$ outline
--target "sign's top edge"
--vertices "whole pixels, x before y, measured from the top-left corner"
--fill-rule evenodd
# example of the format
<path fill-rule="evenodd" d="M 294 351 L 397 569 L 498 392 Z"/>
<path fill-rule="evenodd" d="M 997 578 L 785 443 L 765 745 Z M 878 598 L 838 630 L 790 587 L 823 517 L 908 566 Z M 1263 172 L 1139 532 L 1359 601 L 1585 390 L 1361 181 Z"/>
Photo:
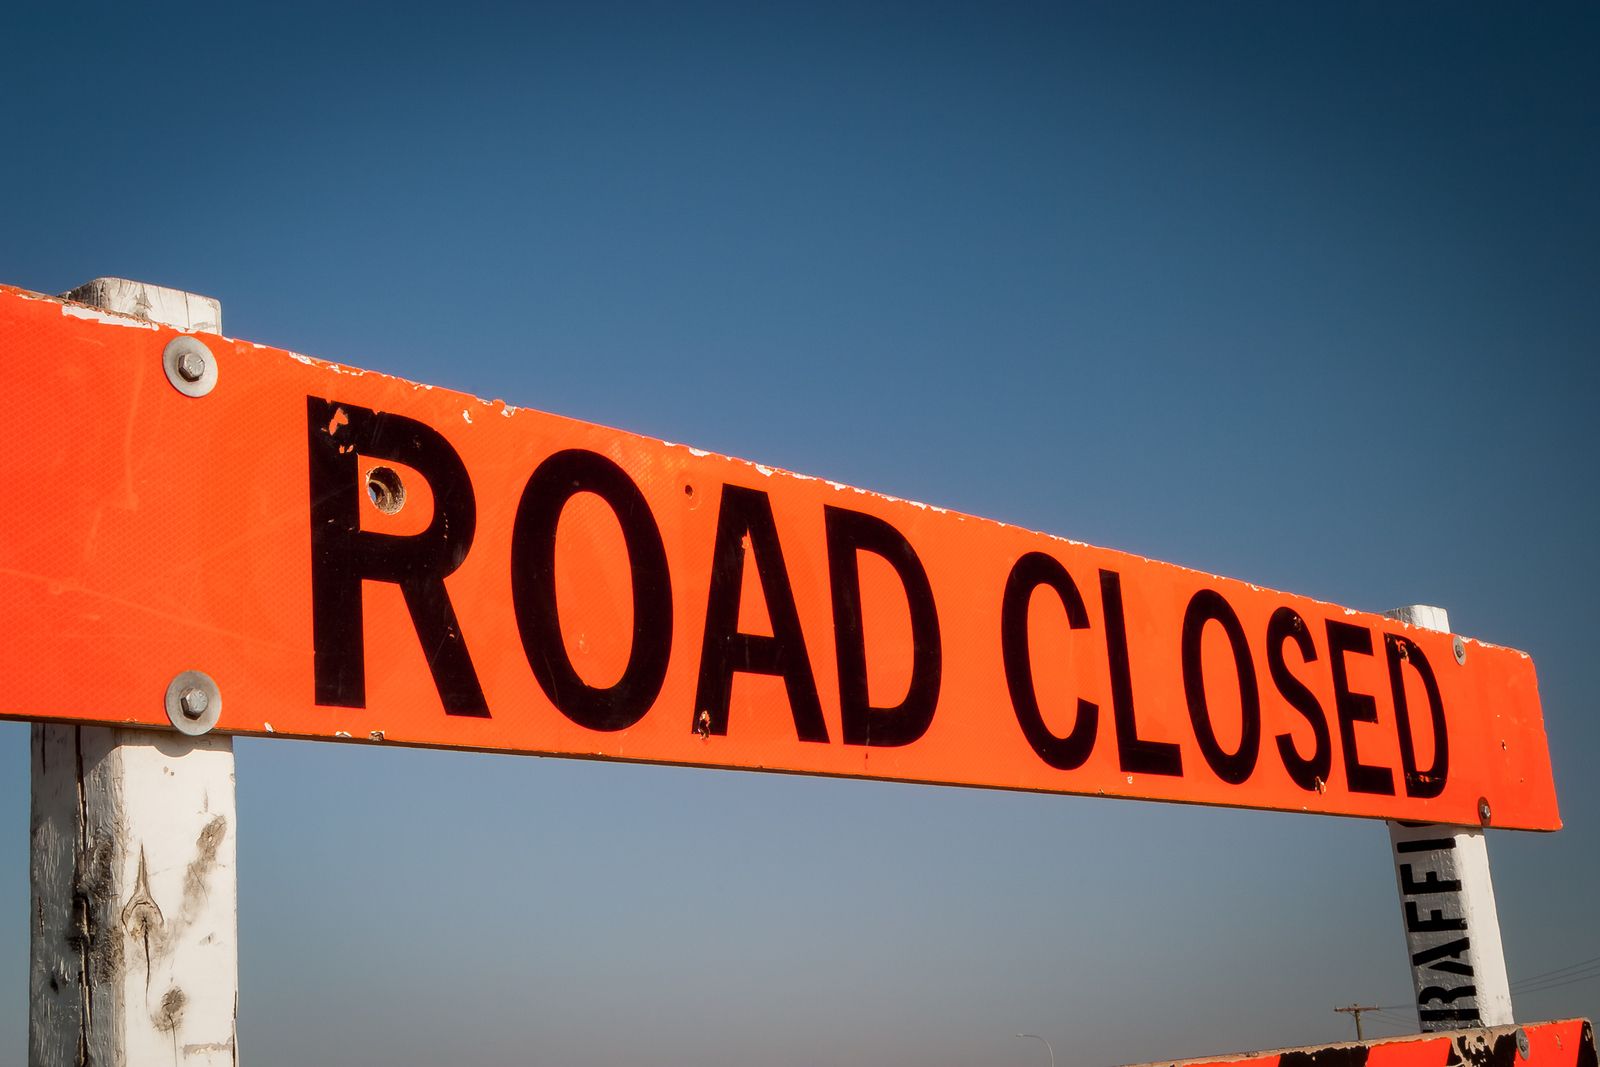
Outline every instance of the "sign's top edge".
<path fill-rule="evenodd" d="M 737 464 L 769 479 L 775 474 L 804 481 L 821 482 L 832 489 L 947 516 L 961 522 L 975 522 L 1029 533 L 1069 547 L 1109 552 L 1153 566 L 1173 569 L 1211 581 L 1238 583 L 1256 592 L 1288 596 L 1316 605 L 1331 614 L 1379 619 L 1386 627 L 1399 627 L 1408 632 L 1432 632 L 1423 627 L 1389 616 L 1382 610 L 1355 609 L 1320 597 L 1290 592 L 1195 566 L 1175 563 L 1120 549 L 1093 544 L 1057 534 L 894 495 L 735 456 L 719 453 L 615 427 L 607 428 L 670 448 L 683 449 L 697 457 L 715 457 Z M 539 410 L 497 399 L 488 399 L 448 387 L 436 386 L 384 372 L 365 369 L 271 345 L 204 330 L 184 330 L 135 316 L 103 309 L 71 300 L 69 295 L 46 294 L 0 283 L 0 295 L 60 305 L 63 315 L 108 326 L 215 336 L 228 343 L 281 354 L 301 364 L 352 377 L 371 377 L 420 390 L 437 391 L 493 410 L 510 419 L 519 412 Z M 1452 631 L 1469 647 L 1501 651 L 1531 660 L 1528 652 Z"/>
<path fill-rule="evenodd" d="M 1425 1044 L 1443 1041 L 1482 1040 L 1492 1045 L 1496 1038 L 1513 1037 L 1520 1031 L 1577 1026 L 1586 1034 L 1592 1034 L 1591 1022 L 1585 1017 L 1570 1018 L 1493 1027 L 1405 1034 L 1368 1040 L 1297 1046 L 1228 1053 L 1180 1059 L 1166 1059 L 1126 1065 L 1121 1067 L 1196 1067 L 1254 1062 L 1284 1056 L 1311 1056 L 1321 1053 L 1336 1053 L 1370 1049 L 1376 1046 L 1390 1047 L 1408 1044 Z"/>

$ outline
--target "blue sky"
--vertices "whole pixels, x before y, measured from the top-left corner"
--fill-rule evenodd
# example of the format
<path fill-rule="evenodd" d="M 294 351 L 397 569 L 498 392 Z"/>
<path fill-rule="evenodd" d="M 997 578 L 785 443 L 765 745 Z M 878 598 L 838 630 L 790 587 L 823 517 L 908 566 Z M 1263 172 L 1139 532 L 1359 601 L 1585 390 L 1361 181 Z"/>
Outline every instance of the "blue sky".
<path fill-rule="evenodd" d="M 1489 836 L 1511 977 L 1600 956 L 1592 899 L 1600 852 L 1592 606 L 1600 592 L 1593 409 L 1600 398 L 1600 17 L 1591 6 L 1477 4 L 491 5 L 464 3 L 9 11 L 0 40 L 7 151 L 0 159 L 0 281 L 51 293 L 112 274 L 219 296 L 229 334 L 736 455 L 1376 611 L 1415 601 L 1445 605 L 1460 632 L 1528 650 L 1537 661 L 1566 830 Z M 869 783 L 242 739 L 238 744 L 242 1050 L 248 1064 L 1033 1065 L 1043 1051 L 1014 1032 L 1045 1034 L 1068 1061 L 1107 1064 L 1347 1037 L 1336 1003 L 1405 1004 L 1411 992 L 1384 827 L 1371 822 Z M 26 1034 L 27 726 L 0 723 L 0 841 L 0 1061 L 22 1058 Z M 1595 1014 L 1599 979 L 1517 998 L 1519 1020 Z"/>

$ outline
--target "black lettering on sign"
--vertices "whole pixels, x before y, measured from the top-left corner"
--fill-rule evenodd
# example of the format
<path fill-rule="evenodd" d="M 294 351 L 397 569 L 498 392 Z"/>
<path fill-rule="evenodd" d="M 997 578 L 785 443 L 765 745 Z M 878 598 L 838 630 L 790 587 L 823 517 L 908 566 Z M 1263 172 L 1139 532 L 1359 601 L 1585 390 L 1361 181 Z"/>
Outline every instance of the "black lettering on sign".
<path fill-rule="evenodd" d="M 1473 977 L 1474 971 L 1471 965 L 1452 959 L 1445 959 L 1428 966 L 1428 970 L 1468 977 Z"/>
<path fill-rule="evenodd" d="M 1303 663 L 1316 662 L 1317 655 L 1314 643 L 1301 616 L 1290 608 L 1282 607 L 1275 610 L 1269 621 L 1267 637 L 1267 655 L 1269 672 L 1280 694 L 1310 725 L 1313 735 L 1313 749 L 1310 757 L 1302 757 L 1288 732 L 1276 735 L 1275 740 L 1281 759 L 1292 780 L 1303 789 L 1314 792 L 1328 780 L 1332 758 L 1330 734 L 1325 712 L 1315 696 L 1289 669 L 1284 656 L 1284 646 L 1291 639 L 1297 644 Z"/>
<path fill-rule="evenodd" d="M 1138 737 L 1126 627 L 1119 575 L 1114 571 L 1100 570 L 1100 578 L 1113 703 L 1113 711 L 1121 771 L 1176 776 L 1182 776 L 1181 752 L 1175 743 L 1154 741 Z"/>
<path fill-rule="evenodd" d="M 362 581 L 383 581 L 399 585 L 446 714 L 488 718 L 488 707 L 443 581 L 466 557 L 475 532 L 475 501 L 468 473 L 456 452 L 436 430 L 405 417 L 307 396 L 310 479 L 314 693 L 318 705 L 361 708 L 366 704 L 362 591 Z M 360 458 L 384 459 L 413 468 L 425 478 L 434 496 L 434 514 L 422 533 L 400 536 L 360 529 Z"/>
<path fill-rule="evenodd" d="M 1401 889 L 1403 896 L 1461 892 L 1462 884 L 1458 879 L 1440 879 L 1438 871 L 1428 870 L 1420 881 L 1415 878 L 1413 864 L 1400 864 Z"/>
<path fill-rule="evenodd" d="M 1436 1022 L 1449 1018 L 1478 1024 L 1478 1008 L 1427 1009 L 1428 1004 L 1451 1004 L 1463 998 L 1475 997 L 1474 972 L 1469 962 L 1471 949 L 1469 937 L 1460 936 L 1412 954 L 1412 961 L 1419 983 L 1417 1002 L 1422 1017 L 1432 1014 Z M 1399 864 L 1399 878 L 1402 895 L 1407 897 L 1444 895 L 1460 892 L 1461 884 L 1458 880 L 1442 878 L 1437 870 L 1426 870 L 1419 880 L 1414 863 Z M 1405 924 L 1408 934 L 1466 931 L 1465 918 L 1447 917 L 1442 909 L 1430 909 L 1425 916 L 1415 899 L 1404 901 Z M 1428 845 L 1443 846 L 1435 851 L 1445 852 L 1456 847 L 1453 838 L 1398 843 L 1397 852 L 1417 853 Z M 1424 970 L 1435 980 L 1442 978 L 1449 985 L 1422 985 Z"/>
<path fill-rule="evenodd" d="M 1418 952 L 1412 955 L 1413 966 L 1417 968 L 1426 967 L 1430 970 L 1472 977 L 1474 973 L 1472 966 L 1460 958 L 1470 953 L 1470 940 L 1466 938 L 1459 938 Z"/>
<path fill-rule="evenodd" d="M 1261 728 L 1261 713 L 1258 684 L 1243 627 L 1233 609 L 1221 595 L 1213 590 L 1202 589 L 1192 597 L 1185 612 L 1181 640 L 1182 668 L 1187 705 L 1197 741 L 1206 761 L 1221 780 L 1230 784 L 1240 784 L 1249 778 L 1258 759 Z M 1205 625 L 1215 621 L 1222 626 L 1230 644 L 1239 685 L 1242 723 L 1237 752 L 1229 753 L 1218 742 L 1210 718 L 1205 689 L 1202 652 Z"/>
<path fill-rule="evenodd" d="M 1021 557 L 1011 570 L 1004 591 L 1001 612 L 1001 636 L 1004 670 L 1013 708 L 1027 742 L 1045 763 L 1056 769 L 1071 770 L 1082 766 L 1093 750 L 1097 732 L 1099 708 L 1096 704 L 1080 697 L 1073 729 L 1064 737 L 1056 737 L 1045 724 L 1034 687 L 1028 626 L 1030 605 L 1034 591 L 1042 585 L 1049 586 L 1063 602 L 1069 629 L 1085 629 L 1090 626 L 1086 606 L 1068 571 L 1055 558 L 1034 551 Z"/>
<path fill-rule="evenodd" d="M 1467 984 L 1456 987 L 1426 986 L 1419 990 L 1417 997 L 1419 1005 L 1435 1002 L 1440 1003 L 1451 1003 L 1463 997 L 1476 996 L 1476 990 L 1474 984 Z"/>
<path fill-rule="evenodd" d="M 1466 919 L 1459 917 L 1447 917 L 1441 910 L 1431 909 L 1427 918 L 1422 918 L 1417 902 L 1408 900 L 1404 906 L 1407 930 L 1411 932 L 1429 932 L 1467 930 Z"/>
<path fill-rule="evenodd" d="M 1449 957 L 1458 958 L 1470 952 L 1470 942 L 1468 938 L 1460 938 L 1414 953 L 1411 961 L 1416 968 L 1426 965 L 1432 965 L 1437 961 Z"/>
<path fill-rule="evenodd" d="M 1471 1025 L 1480 1023 L 1480 1014 L 1477 1008 L 1453 1008 L 1449 1009 L 1419 1009 L 1419 1021 L 1426 1022 L 1460 1021 L 1468 1024 L 1468 1029 Z"/>
<path fill-rule="evenodd" d="M 726 736 L 733 675 L 737 672 L 765 674 L 783 678 L 800 741 L 827 742 L 827 732 L 768 496 L 757 490 L 726 484 L 723 489 L 715 538 L 693 730 Z M 744 634 L 737 629 L 746 553 L 743 546 L 747 537 L 773 631 L 773 636 Z"/>
<path fill-rule="evenodd" d="M 1363 1044 L 1336 1045 L 1321 1048 L 1286 1050 L 1276 1057 L 1278 1067 L 1367 1067 L 1371 1045 Z"/>
<path fill-rule="evenodd" d="M 1435 675 L 1420 647 L 1402 635 L 1385 633 L 1385 640 L 1406 794 L 1413 797 L 1428 798 L 1439 796 L 1445 787 L 1448 774 L 1448 737 L 1442 699 Z M 1409 665 L 1422 680 L 1429 704 L 1434 740 L 1433 762 L 1426 772 L 1418 769 L 1402 671 L 1404 665 Z"/>
<path fill-rule="evenodd" d="M 888 522 L 870 515 L 831 506 L 824 509 L 838 669 L 843 740 L 845 744 L 884 747 L 907 745 L 919 739 L 929 728 L 936 708 L 942 673 L 940 632 L 932 590 L 925 571 L 906 538 Z M 913 666 L 906 696 L 898 705 L 876 706 L 869 704 L 858 552 L 868 551 L 891 563 L 904 589 L 909 606 L 913 646 Z"/>
<path fill-rule="evenodd" d="M 1448 1004 L 1461 998 L 1475 996 L 1466 918 L 1447 914 L 1447 910 L 1461 910 L 1461 880 L 1444 876 L 1450 872 L 1451 854 L 1457 847 L 1453 837 L 1395 842 L 1396 856 L 1415 857 L 1396 866 L 1406 930 L 1415 947 L 1417 934 L 1438 944 L 1413 952 L 1412 961 L 1418 986 L 1417 1001 L 1420 1011 L 1430 1002 Z M 1421 899 L 1442 906 L 1423 909 Z M 1456 935 L 1443 940 L 1432 935 Z M 1429 980 L 1448 984 L 1422 984 Z"/>
<path fill-rule="evenodd" d="M 1377 723 L 1376 700 L 1371 695 L 1351 692 L 1345 655 L 1352 653 L 1369 656 L 1373 654 L 1371 634 L 1365 627 L 1328 619 L 1327 626 L 1336 709 L 1348 788 L 1353 792 L 1386 795 L 1394 795 L 1393 777 L 1388 769 L 1361 763 L 1358 755 L 1355 723 Z"/>
<path fill-rule="evenodd" d="M 616 731 L 635 725 L 653 705 L 665 677 L 671 650 L 672 608 L 668 562 L 662 539 L 644 496 L 626 473 L 610 459 L 591 451 L 571 449 L 555 453 L 540 464 L 526 484 L 514 520 L 511 549 L 511 594 L 520 639 L 535 677 L 554 706 L 573 722 L 595 731 Z M 558 523 L 566 504 L 579 493 L 592 493 L 608 505 L 620 524 L 626 546 L 632 591 L 633 626 L 629 658 L 621 678 L 610 687 L 592 687 L 579 676 L 566 650 L 559 621 L 555 576 Z"/>
<path fill-rule="evenodd" d="M 1434 839 L 1422 839 L 1405 841 L 1398 844 L 1395 850 L 1405 853 L 1437 851 L 1446 851 L 1455 849 L 1456 843 L 1454 838 L 1436 838 Z"/>

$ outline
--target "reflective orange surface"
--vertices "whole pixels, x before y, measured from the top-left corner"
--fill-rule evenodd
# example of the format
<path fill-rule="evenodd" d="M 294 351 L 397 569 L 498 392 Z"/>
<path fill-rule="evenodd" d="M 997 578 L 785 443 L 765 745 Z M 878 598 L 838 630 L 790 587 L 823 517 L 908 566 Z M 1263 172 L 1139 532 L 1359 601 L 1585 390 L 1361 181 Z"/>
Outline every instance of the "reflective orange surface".
<path fill-rule="evenodd" d="M 1574 1019 L 1513 1026 L 1442 1032 L 1324 1046 L 1244 1053 L 1173 1062 L 1161 1061 L 1165 1067 L 1208 1067 L 1213 1064 L 1247 1064 L 1251 1067 L 1480 1067 L 1595 1067 L 1596 1053 L 1592 1029 L 1587 1020 Z"/>
<path fill-rule="evenodd" d="M 0 711 L 5 717 L 168 726 L 162 696 L 179 670 L 202 669 L 220 686 L 222 732 L 797 772 L 1473 824 L 1487 799 L 1494 826 L 1549 830 L 1560 826 L 1532 661 L 1511 650 L 1422 629 L 1332 605 L 621 432 L 208 335 L 219 383 L 207 397 L 185 397 L 167 381 L 160 358 L 176 332 L 0 288 L 0 471 L 7 494 L 0 530 Z"/>

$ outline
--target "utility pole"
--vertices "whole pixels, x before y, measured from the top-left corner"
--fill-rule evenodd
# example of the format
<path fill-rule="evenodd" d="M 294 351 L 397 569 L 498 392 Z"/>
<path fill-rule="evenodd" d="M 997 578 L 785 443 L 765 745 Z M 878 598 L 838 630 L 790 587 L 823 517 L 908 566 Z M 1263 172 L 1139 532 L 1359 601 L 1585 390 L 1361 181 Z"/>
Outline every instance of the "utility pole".
<path fill-rule="evenodd" d="M 1353 1015 L 1356 1029 L 1356 1034 L 1358 1042 L 1364 1040 L 1361 1021 L 1361 1016 L 1363 1012 L 1379 1010 L 1378 1006 L 1362 1006 L 1354 1004 L 1344 1007 L 1336 1007 L 1332 1010 L 1341 1013 L 1349 1013 Z"/>

